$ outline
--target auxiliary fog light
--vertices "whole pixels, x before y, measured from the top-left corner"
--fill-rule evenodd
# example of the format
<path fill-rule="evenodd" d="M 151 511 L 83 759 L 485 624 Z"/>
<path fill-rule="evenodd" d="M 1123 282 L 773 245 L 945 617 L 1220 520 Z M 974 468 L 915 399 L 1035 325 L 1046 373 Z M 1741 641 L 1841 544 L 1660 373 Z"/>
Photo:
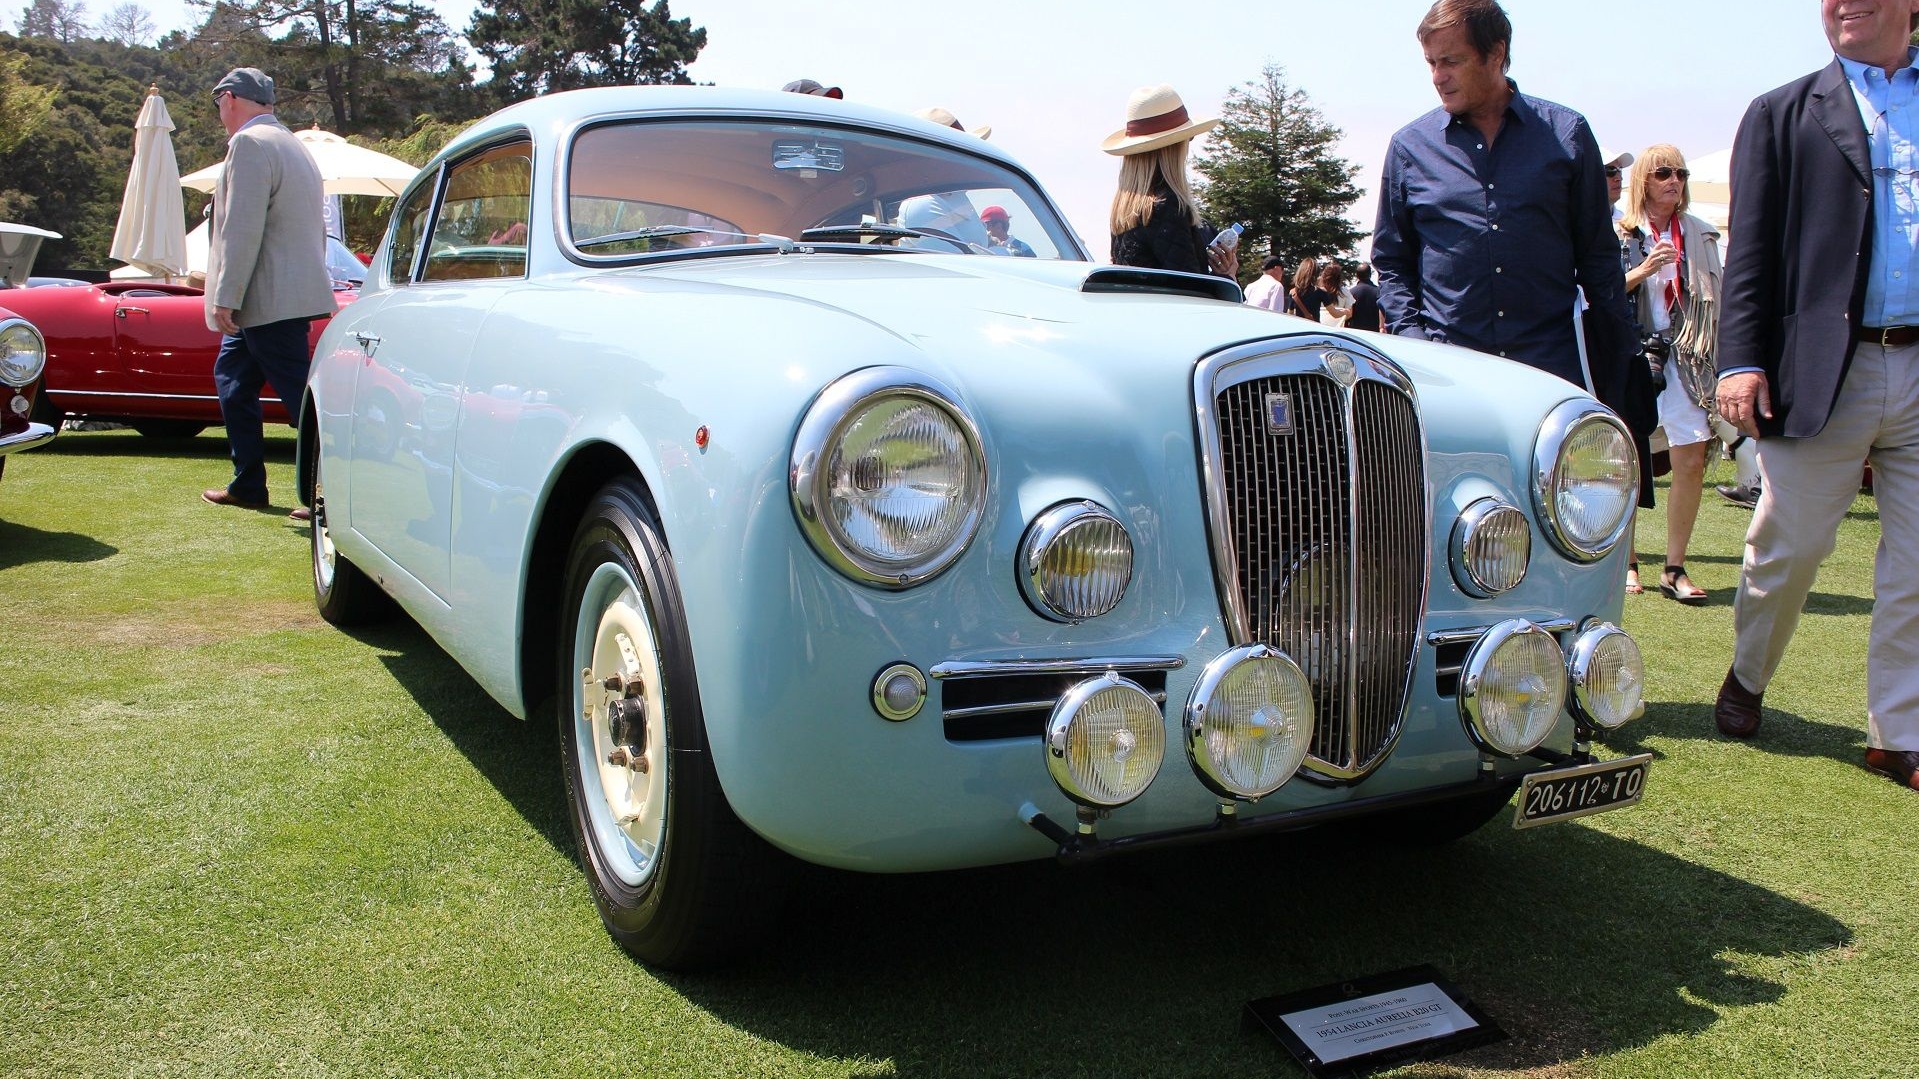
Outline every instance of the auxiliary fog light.
<path fill-rule="evenodd" d="M 1449 546 L 1454 579 L 1467 594 L 1483 598 L 1499 595 L 1516 587 L 1525 577 L 1530 554 L 1531 530 L 1529 520 L 1517 508 L 1494 498 L 1481 498 L 1467 508 L 1455 524 Z"/>
<path fill-rule="evenodd" d="M 1299 666 L 1286 655 L 1262 643 L 1234 648 L 1211 661 L 1196 683 L 1185 714 L 1187 752 L 1196 771 L 1207 786 L 1221 796 L 1253 800 L 1272 794 L 1296 773 L 1310 749 L 1314 720 L 1310 686 Z"/>
<path fill-rule="evenodd" d="M 1111 612 L 1123 598 L 1133 573 L 1134 548 L 1124 525 L 1111 513 L 1090 500 L 1057 504 L 1038 516 L 1028 529 L 1019 548 L 1018 579 L 1030 606 L 1048 619 L 1076 623 Z"/>
<path fill-rule="evenodd" d="M 1493 627 L 1470 649 L 1462 671 L 1458 699 L 1461 716 L 1469 735 L 1481 749 L 1506 757 L 1518 757 L 1537 747 L 1551 732 L 1567 702 L 1566 661 L 1554 636 L 1525 619 L 1511 619 Z"/>
<path fill-rule="evenodd" d="M 877 713 L 885 719 L 896 722 L 907 720 L 918 714 L 926 701 L 927 685 L 924 674 L 911 664 L 902 662 L 889 665 L 875 677 L 872 690 L 872 702 Z"/>
<path fill-rule="evenodd" d="M 1066 795 L 1082 805 L 1098 808 L 1118 807 L 1139 797 L 1155 779 L 1166 751 L 1164 721 L 1158 704 L 1141 686 L 1110 671 L 1104 675 L 1083 681 L 1066 692 L 1055 706 L 1047 726 L 1045 745 L 1048 769 L 1055 782 Z"/>
<path fill-rule="evenodd" d="M 1567 656 L 1567 669 L 1573 689 L 1572 703 L 1575 714 L 1584 721 L 1602 729 L 1611 730 L 1641 716 L 1644 710 L 1644 669 L 1640 650 L 1633 638 L 1623 630 L 1609 623 L 1599 623 L 1585 630 L 1574 642 Z"/>

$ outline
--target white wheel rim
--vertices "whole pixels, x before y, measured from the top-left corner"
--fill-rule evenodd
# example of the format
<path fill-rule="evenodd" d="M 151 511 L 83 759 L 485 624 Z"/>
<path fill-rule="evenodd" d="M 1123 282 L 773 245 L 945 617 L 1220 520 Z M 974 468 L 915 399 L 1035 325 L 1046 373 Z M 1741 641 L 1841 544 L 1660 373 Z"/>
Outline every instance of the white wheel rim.
<path fill-rule="evenodd" d="M 575 743 L 586 822 L 612 874 L 629 886 L 640 885 L 656 871 L 666 828 L 667 802 L 666 734 L 657 639 L 636 584 L 624 569 L 608 562 L 597 567 L 585 586 L 574 633 L 574 706 Z M 645 706 L 644 766 L 617 763 L 608 707 L 626 694 L 604 686 L 611 675 L 629 683 L 637 679 Z"/>
<path fill-rule="evenodd" d="M 322 486 L 316 477 L 313 499 L 311 527 L 313 531 L 314 572 L 316 585 L 322 594 L 331 591 L 335 578 L 337 553 L 328 528 Z"/>

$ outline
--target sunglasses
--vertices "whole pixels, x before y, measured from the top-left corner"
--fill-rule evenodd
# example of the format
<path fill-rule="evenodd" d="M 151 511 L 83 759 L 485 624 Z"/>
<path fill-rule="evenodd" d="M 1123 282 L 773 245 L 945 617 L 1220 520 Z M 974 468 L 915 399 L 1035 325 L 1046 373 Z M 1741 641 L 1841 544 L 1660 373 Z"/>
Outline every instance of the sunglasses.
<path fill-rule="evenodd" d="M 1620 177 L 1622 169 L 1618 166 L 1608 165 L 1604 167 L 1604 174 L 1607 179 L 1614 179 Z"/>
<path fill-rule="evenodd" d="M 216 91 L 212 96 L 216 105 L 224 98 L 229 98 L 233 96 L 231 92 L 222 90 L 223 91 Z"/>
<path fill-rule="evenodd" d="M 1651 174 L 1654 179 L 1662 181 L 1670 179 L 1676 174 L 1683 181 L 1688 181 L 1691 174 L 1689 169 L 1666 166 L 1661 166 L 1652 170 Z"/>

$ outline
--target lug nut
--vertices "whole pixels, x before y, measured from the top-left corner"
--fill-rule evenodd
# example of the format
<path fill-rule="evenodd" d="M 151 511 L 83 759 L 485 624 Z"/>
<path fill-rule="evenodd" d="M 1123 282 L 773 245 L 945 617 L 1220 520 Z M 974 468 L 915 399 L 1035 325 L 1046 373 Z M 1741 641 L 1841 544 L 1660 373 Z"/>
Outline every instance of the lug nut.
<path fill-rule="evenodd" d="M 630 762 L 628 751 L 623 747 L 617 747 L 605 758 L 608 764 L 615 767 L 627 767 Z"/>

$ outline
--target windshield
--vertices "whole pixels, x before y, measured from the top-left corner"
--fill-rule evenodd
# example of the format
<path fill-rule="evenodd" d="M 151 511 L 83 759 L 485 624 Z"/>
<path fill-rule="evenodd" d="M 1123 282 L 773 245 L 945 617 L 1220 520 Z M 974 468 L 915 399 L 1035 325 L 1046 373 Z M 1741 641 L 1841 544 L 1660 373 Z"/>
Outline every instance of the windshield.
<path fill-rule="evenodd" d="M 326 241 L 326 259 L 330 276 L 334 282 L 351 285 L 357 287 L 364 284 L 366 276 L 366 268 L 356 255 L 339 240 L 329 236 Z"/>
<path fill-rule="evenodd" d="M 847 243 L 1002 256 L 1076 260 L 1082 258 L 1067 229 L 1029 181 L 1006 166 L 947 147 L 880 132 L 764 120 L 638 121 L 592 127 L 576 137 L 567 174 L 568 232 L 577 250 L 590 259 L 762 243 L 762 234 L 817 243 Z"/>

